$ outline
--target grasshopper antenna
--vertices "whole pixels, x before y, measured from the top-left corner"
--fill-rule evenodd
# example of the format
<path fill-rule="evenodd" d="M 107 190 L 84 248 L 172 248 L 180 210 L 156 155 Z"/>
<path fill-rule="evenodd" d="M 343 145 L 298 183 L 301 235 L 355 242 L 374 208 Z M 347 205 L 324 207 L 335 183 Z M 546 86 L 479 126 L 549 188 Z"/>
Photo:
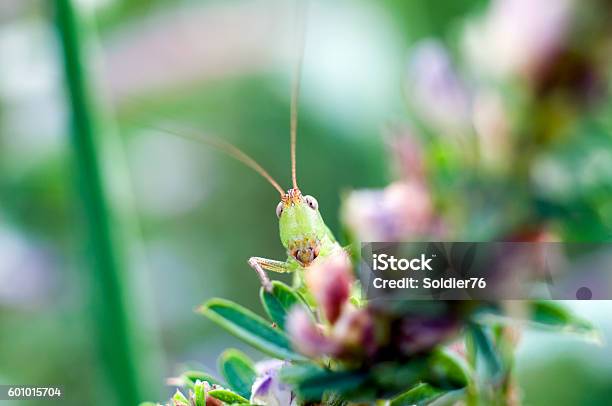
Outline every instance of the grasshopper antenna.
<path fill-rule="evenodd" d="M 296 169 L 296 143 L 297 139 L 298 105 L 302 68 L 304 56 L 305 41 L 306 21 L 307 1 L 303 1 L 297 0 L 295 23 L 296 27 L 295 32 L 295 45 L 296 53 L 292 87 L 290 121 L 290 141 L 291 171 L 292 181 L 294 189 L 298 189 Z"/>
<path fill-rule="evenodd" d="M 213 147 L 221 151 L 252 169 L 269 182 L 280 194 L 281 198 L 285 195 L 285 192 L 275 179 L 255 160 L 237 147 L 230 143 L 221 139 L 202 135 L 193 131 L 188 133 L 171 129 L 160 127 L 153 127 L 149 126 L 151 129 L 162 132 Z"/>

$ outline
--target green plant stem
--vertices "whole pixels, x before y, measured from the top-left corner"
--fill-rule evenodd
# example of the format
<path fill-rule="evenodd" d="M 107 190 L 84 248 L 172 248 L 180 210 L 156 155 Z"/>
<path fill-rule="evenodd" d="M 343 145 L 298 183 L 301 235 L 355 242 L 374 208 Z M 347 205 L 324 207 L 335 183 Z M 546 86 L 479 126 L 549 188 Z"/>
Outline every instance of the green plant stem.
<path fill-rule="evenodd" d="M 71 0 L 55 0 L 56 22 L 61 41 L 71 120 L 71 138 L 86 225 L 86 236 L 91 258 L 90 266 L 92 283 L 91 290 L 93 326 L 101 359 L 104 375 L 111 391 L 109 398 L 126 405 L 134 405 L 142 401 L 143 382 L 142 362 L 138 359 L 139 353 L 134 326 L 130 325 L 130 305 L 125 296 L 127 288 L 122 279 L 122 266 L 126 263 L 120 245 L 114 235 L 118 226 L 114 222 L 105 185 L 101 157 L 96 142 L 102 127 L 90 92 L 83 47 L 87 42 L 87 30 Z"/>

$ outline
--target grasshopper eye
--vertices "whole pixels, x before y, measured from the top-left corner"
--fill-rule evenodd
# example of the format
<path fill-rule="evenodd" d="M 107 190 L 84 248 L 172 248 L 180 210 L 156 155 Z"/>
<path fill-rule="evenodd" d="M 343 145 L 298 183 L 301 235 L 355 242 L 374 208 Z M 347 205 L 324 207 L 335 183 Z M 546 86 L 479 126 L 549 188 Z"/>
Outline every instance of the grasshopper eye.
<path fill-rule="evenodd" d="M 279 219 L 283 209 L 283 202 L 279 202 L 276 208 L 276 214 Z"/>
<path fill-rule="evenodd" d="M 318 208 L 318 203 L 316 199 L 313 196 L 307 195 L 304 198 L 307 205 L 314 210 L 317 210 Z"/>

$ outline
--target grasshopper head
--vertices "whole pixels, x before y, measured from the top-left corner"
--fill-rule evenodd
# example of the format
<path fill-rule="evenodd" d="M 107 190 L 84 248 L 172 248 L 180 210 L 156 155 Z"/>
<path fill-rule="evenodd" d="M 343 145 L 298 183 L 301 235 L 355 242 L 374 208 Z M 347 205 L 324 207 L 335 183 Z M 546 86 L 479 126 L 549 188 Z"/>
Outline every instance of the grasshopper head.
<path fill-rule="evenodd" d="M 315 198 L 307 195 L 303 196 L 298 188 L 289 189 L 283 196 L 276 210 L 279 220 L 280 238 L 289 255 L 299 262 L 303 266 L 308 266 L 319 254 L 322 241 L 325 237 L 327 228 L 318 210 L 318 204 Z"/>

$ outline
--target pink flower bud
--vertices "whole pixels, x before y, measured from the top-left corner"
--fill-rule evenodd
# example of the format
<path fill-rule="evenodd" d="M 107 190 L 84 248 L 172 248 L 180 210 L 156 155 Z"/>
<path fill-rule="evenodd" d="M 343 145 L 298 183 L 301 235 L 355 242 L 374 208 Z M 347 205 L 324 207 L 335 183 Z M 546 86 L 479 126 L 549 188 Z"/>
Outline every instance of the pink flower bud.
<path fill-rule="evenodd" d="M 360 354 L 372 355 L 376 349 L 376 345 L 373 321 L 368 311 L 364 309 L 358 309 L 350 305 L 346 305 L 340 317 L 334 326 L 331 335 L 335 342 L 338 344 L 339 350 L 338 356 L 342 356 Z"/>
<path fill-rule="evenodd" d="M 306 310 L 300 307 L 296 306 L 290 312 L 287 318 L 287 330 L 294 345 L 299 352 L 310 357 L 319 357 L 335 353 L 337 347 L 331 339 L 325 336 L 320 326 L 318 326 Z"/>
<path fill-rule="evenodd" d="M 341 313 L 342 308 L 349 298 L 353 281 L 352 269 L 350 261 L 347 254 L 343 251 L 339 252 L 322 261 L 316 263 L 312 265 L 306 274 L 306 284 L 320 307 L 325 317 L 331 324 L 335 323 Z"/>
<path fill-rule="evenodd" d="M 576 12 L 576 6 L 579 2 L 571 0 L 496 0 L 490 2 L 484 15 L 467 25 L 462 42 L 469 61 L 479 71 L 492 76 L 503 77 L 518 75 L 528 78 L 535 78 L 563 47 L 569 35 Z"/>
<path fill-rule="evenodd" d="M 442 135 L 452 136 L 464 134 L 470 127 L 471 96 L 466 86 L 457 72 L 446 49 L 440 42 L 430 39 L 426 39 L 415 44 L 413 50 L 406 77 L 405 91 L 412 108 L 427 124 Z"/>
<path fill-rule="evenodd" d="M 433 208 L 429 192 L 425 184 L 417 180 L 411 180 L 392 183 L 383 189 L 361 190 L 352 192 L 345 201 L 343 209 L 343 220 L 360 241 L 400 241 L 418 235 L 424 235 L 432 232 L 434 224 Z"/>

